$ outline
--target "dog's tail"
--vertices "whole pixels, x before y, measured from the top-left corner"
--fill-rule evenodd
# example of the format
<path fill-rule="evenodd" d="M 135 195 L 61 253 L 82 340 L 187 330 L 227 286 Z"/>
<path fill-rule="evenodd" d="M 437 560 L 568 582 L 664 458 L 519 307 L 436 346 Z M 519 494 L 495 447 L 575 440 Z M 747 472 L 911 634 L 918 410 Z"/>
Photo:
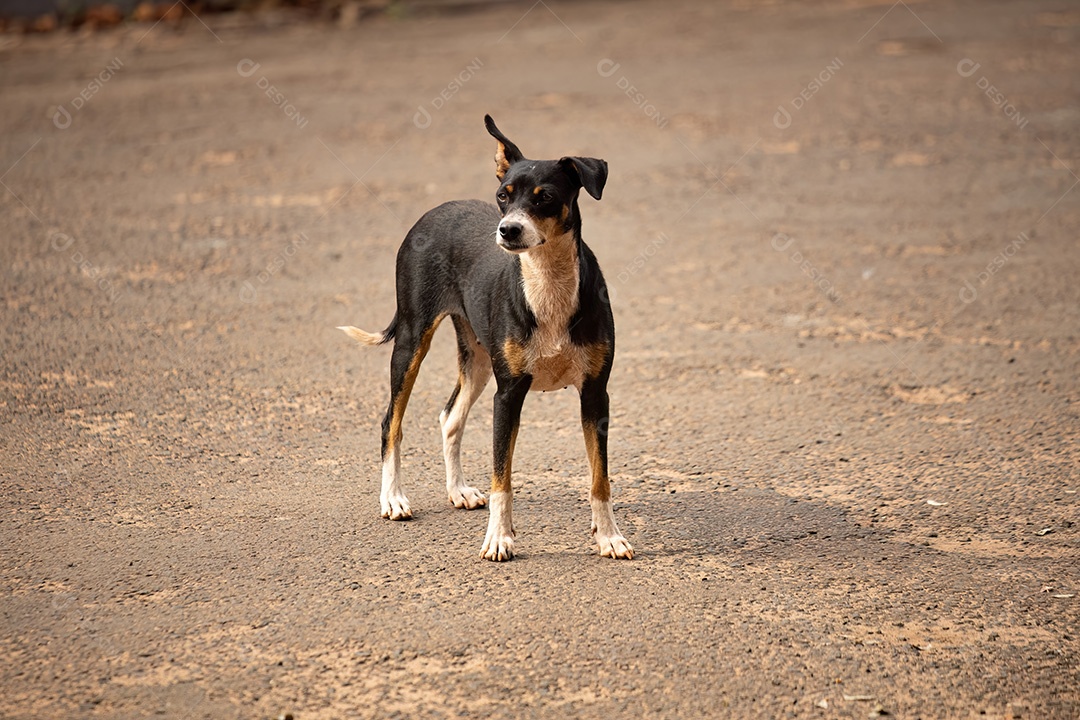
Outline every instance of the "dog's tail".
<path fill-rule="evenodd" d="M 385 344 L 394 338 L 396 333 L 397 319 L 396 314 L 394 319 L 386 329 L 380 333 L 370 333 L 352 326 L 340 326 L 336 329 L 342 330 L 350 337 L 362 344 L 372 346 Z"/>

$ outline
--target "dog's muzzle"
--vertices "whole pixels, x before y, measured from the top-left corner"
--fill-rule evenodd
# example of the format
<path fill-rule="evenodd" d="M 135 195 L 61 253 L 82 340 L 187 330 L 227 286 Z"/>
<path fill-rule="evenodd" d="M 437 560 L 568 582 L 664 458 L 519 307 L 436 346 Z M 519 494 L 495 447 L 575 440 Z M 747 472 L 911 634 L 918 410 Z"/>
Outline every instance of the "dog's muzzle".
<path fill-rule="evenodd" d="M 498 227 L 498 235 L 497 242 L 499 246 L 505 250 L 512 252 L 523 252 L 529 248 L 524 241 L 524 227 L 520 222 L 508 221 L 503 220 Z"/>
<path fill-rule="evenodd" d="M 523 252 L 543 242 L 542 238 L 538 238 L 536 232 L 531 226 L 527 227 L 525 223 L 520 220 L 508 216 L 503 218 L 498 227 L 497 236 L 497 244 L 503 249 L 509 252 L 518 253 Z"/>

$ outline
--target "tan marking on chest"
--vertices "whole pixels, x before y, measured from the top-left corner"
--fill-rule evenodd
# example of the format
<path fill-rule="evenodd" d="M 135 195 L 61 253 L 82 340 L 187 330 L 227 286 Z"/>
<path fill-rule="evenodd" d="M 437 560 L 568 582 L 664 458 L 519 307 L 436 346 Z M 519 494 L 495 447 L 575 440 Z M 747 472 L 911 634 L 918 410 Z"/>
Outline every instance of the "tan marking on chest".
<path fill-rule="evenodd" d="M 602 342 L 582 346 L 571 343 L 568 338 L 554 354 L 543 354 L 544 346 L 535 335 L 524 344 L 514 339 L 507 339 L 502 349 L 512 374 L 517 375 L 528 374 L 532 376 L 530 391 L 548 391 L 561 389 L 572 385 L 580 389 L 585 379 L 596 377 L 602 371 L 609 349 L 608 344 Z"/>
<path fill-rule="evenodd" d="M 504 355 L 513 375 L 530 374 L 533 378 L 530 389 L 536 391 L 554 390 L 573 385 L 579 388 L 584 379 L 596 376 L 602 369 L 608 350 L 606 342 L 585 346 L 572 344 L 569 334 L 570 320 L 579 308 L 579 273 L 576 241 L 571 233 L 551 236 L 545 243 L 521 256 L 522 283 L 526 301 L 537 321 L 537 327 L 526 343 L 510 338 L 503 344 Z"/>

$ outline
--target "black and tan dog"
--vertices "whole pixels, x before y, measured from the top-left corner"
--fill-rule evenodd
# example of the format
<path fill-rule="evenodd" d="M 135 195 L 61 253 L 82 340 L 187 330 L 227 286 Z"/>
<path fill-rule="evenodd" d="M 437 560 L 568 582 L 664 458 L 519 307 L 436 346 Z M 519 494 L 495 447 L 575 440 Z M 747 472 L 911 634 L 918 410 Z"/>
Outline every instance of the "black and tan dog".
<path fill-rule="evenodd" d="M 439 323 L 449 316 L 457 333 L 459 380 L 441 416 L 449 499 L 456 507 L 475 508 L 488 504 L 482 493 L 464 482 L 460 459 L 461 438 L 468 413 L 493 373 L 496 379 L 493 428 L 494 463 L 491 486 L 489 524 L 480 555 L 499 562 L 513 558 L 511 463 L 525 394 L 574 386 L 580 393 L 581 420 L 592 473 L 591 500 L 593 530 L 602 556 L 631 559 L 634 551 L 617 527 L 611 507 L 607 454 L 608 396 L 606 388 L 614 356 L 614 323 L 603 278 L 595 256 L 582 240 L 578 197 L 580 188 L 599 201 L 607 178 L 607 162 L 595 158 L 567 157 L 552 161 L 527 160 L 486 115 L 486 129 L 496 140 L 497 207 L 481 201 L 450 201 L 426 213 L 408 233 L 396 257 L 397 311 L 390 325 L 378 335 L 350 327 L 340 328 L 361 343 L 373 345 L 394 341 L 390 376 L 390 402 L 382 426 L 382 516 L 398 521 L 412 516 L 399 476 L 403 417 L 416 376 Z"/>

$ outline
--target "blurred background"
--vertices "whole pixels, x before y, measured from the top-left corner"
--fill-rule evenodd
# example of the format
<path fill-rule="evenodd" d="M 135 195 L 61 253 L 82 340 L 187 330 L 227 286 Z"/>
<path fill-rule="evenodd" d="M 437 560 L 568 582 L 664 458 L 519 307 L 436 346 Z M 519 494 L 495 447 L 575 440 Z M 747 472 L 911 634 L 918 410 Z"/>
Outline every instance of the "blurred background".
<path fill-rule="evenodd" d="M 43 3 L 0 1 L 0 548 L 0 678 L 7 716 L 343 717 L 355 713 L 690 717 L 733 707 L 733 716 L 1076 717 L 1079 713 L 1076 492 L 1080 465 L 1079 376 L 1080 12 L 1071 2 L 817 0 L 813 2 L 197 2 Z M 446 504 L 437 417 L 456 380 L 452 332 L 438 332 L 406 415 L 405 482 L 417 519 L 396 525 L 378 519 L 378 426 L 387 398 L 387 349 L 358 350 L 335 326 L 384 327 L 394 312 L 394 253 L 411 224 L 433 205 L 456 198 L 493 199 L 496 184 L 486 112 L 528 157 L 597 156 L 611 165 L 603 200 L 582 199 L 584 235 L 606 274 L 618 329 L 610 437 L 617 519 L 638 553 L 632 563 L 602 563 L 591 555 L 584 453 L 573 391 L 529 397 L 515 457 L 519 559 L 495 569 L 476 560 L 487 514 L 456 512 Z M 490 386 L 473 413 L 464 449 L 466 471 L 483 487 L 490 468 Z"/>

